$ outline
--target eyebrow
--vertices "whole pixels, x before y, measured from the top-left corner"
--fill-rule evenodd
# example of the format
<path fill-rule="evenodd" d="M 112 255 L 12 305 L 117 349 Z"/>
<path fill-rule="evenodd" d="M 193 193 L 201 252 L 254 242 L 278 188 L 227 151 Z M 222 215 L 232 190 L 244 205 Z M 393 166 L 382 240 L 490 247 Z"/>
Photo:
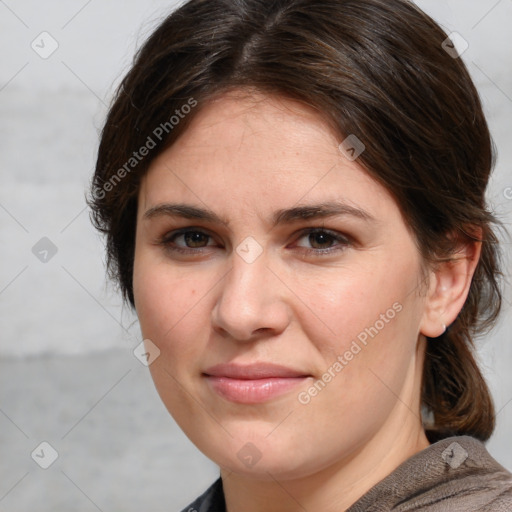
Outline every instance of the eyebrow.
<path fill-rule="evenodd" d="M 298 221 L 331 217 L 338 216 L 351 216 L 368 222 L 376 219 L 363 209 L 340 202 L 336 201 L 330 201 L 317 204 L 293 207 L 288 209 L 282 209 L 275 212 L 272 218 L 272 225 L 274 227 L 280 224 L 290 224 Z M 229 221 L 209 209 L 181 203 L 163 203 L 150 208 L 143 214 L 143 219 L 150 219 L 162 216 L 180 217 L 193 220 L 200 220 L 216 224 L 229 226 Z"/>

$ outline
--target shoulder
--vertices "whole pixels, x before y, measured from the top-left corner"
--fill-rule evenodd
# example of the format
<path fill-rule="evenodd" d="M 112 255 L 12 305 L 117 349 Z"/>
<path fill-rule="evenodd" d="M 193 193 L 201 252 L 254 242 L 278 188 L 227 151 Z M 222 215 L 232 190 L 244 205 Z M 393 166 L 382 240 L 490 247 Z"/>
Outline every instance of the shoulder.
<path fill-rule="evenodd" d="M 440 447 L 444 449 L 441 453 L 449 467 L 447 483 L 455 489 L 460 489 L 460 501 L 466 503 L 466 510 L 477 510 L 481 512 L 498 512 L 512 511 L 512 473 L 501 465 L 490 455 L 482 442 L 469 436 L 462 436 L 442 440 Z"/>
<path fill-rule="evenodd" d="M 226 512 L 224 497 L 221 478 L 219 477 L 207 490 L 192 503 L 180 512 Z"/>
<path fill-rule="evenodd" d="M 438 500 L 443 504 L 444 510 L 471 512 L 499 512 L 512 511 L 512 474 L 492 457 L 487 450 L 483 442 L 469 436 L 457 436 L 444 439 L 432 445 L 423 453 L 417 454 L 418 460 L 427 462 L 431 472 L 431 487 L 425 490 L 432 500 L 432 510 L 436 510 L 434 503 Z"/>
<path fill-rule="evenodd" d="M 512 474 L 502 466 L 490 455 L 481 441 L 468 436 L 457 436 L 444 439 L 433 444 L 405 461 L 389 475 L 370 490 L 350 508 L 350 512 L 358 512 L 374 510 L 392 510 L 396 511 L 417 510 L 432 512 L 512 512 Z"/>
<path fill-rule="evenodd" d="M 512 511 L 512 491 L 510 488 L 506 491 L 502 492 L 494 499 L 490 502 L 485 505 L 485 508 L 481 508 L 481 512 L 508 512 Z"/>

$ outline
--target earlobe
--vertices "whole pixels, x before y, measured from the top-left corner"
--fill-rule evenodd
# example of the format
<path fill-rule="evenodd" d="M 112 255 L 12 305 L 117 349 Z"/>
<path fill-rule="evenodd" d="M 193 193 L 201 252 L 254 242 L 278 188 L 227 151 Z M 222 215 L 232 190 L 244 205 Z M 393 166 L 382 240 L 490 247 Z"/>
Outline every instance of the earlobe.
<path fill-rule="evenodd" d="M 479 260 L 481 251 L 481 241 L 467 240 L 460 244 L 455 254 L 450 258 L 437 263 L 430 275 L 430 284 L 425 304 L 425 308 L 419 332 L 427 337 L 434 338 L 439 337 L 446 331 L 446 327 L 453 323 L 462 309 L 470 290 L 471 282 Z"/>

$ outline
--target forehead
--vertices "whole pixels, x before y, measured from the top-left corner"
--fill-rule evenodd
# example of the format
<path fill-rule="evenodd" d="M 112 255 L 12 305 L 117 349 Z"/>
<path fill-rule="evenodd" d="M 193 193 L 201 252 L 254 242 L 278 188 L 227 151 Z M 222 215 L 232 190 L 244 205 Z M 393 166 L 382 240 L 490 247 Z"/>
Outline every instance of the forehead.
<path fill-rule="evenodd" d="M 220 94 L 200 107 L 189 126 L 174 144 L 176 150 L 183 149 L 183 156 L 192 157 L 199 154 L 203 149 L 208 150 L 224 148 L 234 150 L 246 149 L 264 151 L 267 155 L 279 148 L 284 151 L 292 147 L 296 152 L 302 147 L 314 146 L 324 151 L 328 149 L 336 154 L 338 136 L 333 131 L 321 114 L 312 108 L 295 100 L 275 95 L 269 96 L 260 92 L 244 89 L 239 89 Z M 266 144 L 264 149 L 260 144 Z"/>
<path fill-rule="evenodd" d="M 356 161 L 349 160 L 338 147 L 342 139 L 335 133 L 324 118 L 312 108 L 290 99 L 242 91 L 235 91 L 221 95 L 201 107 L 179 138 L 153 161 L 143 181 L 141 192 L 145 205 L 153 205 L 171 198 L 218 206 L 226 211 L 231 206 L 249 208 L 259 211 L 268 207 L 274 210 L 300 203 L 340 200 L 347 204 L 357 205 L 363 203 L 377 216 L 387 208 L 395 207 L 394 202 L 387 190 L 373 179 Z"/>

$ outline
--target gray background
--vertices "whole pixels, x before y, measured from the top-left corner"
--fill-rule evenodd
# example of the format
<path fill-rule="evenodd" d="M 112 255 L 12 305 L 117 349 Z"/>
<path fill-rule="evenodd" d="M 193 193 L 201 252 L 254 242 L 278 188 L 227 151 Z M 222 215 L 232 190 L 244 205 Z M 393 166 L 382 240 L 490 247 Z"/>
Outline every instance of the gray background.
<path fill-rule="evenodd" d="M 0 511 L 56 510 L 83 511 L 180 510 L 209 485 L 219 472 L 216 466 L 195 449 L 169 416 L 159 400 L 147 370 L 131 352 L 141 342 L 136 319 L 122 304 L 116 291 L 105 282 L 102 240 L 91 226 L 83 198 L 92 172 L 99 132 L 114 89 L 127 68 L 137 47 L 175 3 L 162 1 L 78 0 L 68 1 L 0 0 L 0 173 L 0 250 Z M 510 140 L 512 113 L 512 0 L 424 0 L 416 2 L 451 32 L 459 32 L 470 45 L 463 56 L 480 91 L 500 156 L 489 192 L 489 201 L 509 227 L 512 215 L 512 147 Z M 509 440 L 512 416 L 511 290 L 507 286 L 504 313 L 496 329 L 479 341 L 479 356 L 496 400 L 498 427 L 487 448 L 495 458 L 512 470 L 512 446 Z M 37 447 L 45 440 L 59 453 L 55 462 L 45 471 L 35 463 L 50 462 L 50 449 Z M 41 54 L 59 44 L 53 54 L 44 59 L 31 47 L 32 41 Z M 42 262 L 43 254 L 32 250 L 50 250 Z"/>

